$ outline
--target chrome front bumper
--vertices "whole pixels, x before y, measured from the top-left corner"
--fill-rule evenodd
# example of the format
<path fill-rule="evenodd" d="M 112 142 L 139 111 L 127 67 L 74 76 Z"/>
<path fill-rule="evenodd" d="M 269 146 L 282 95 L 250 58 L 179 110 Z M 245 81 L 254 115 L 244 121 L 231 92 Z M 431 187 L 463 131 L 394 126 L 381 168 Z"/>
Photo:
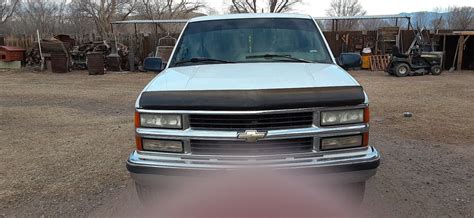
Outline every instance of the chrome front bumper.
<path fill-rule="evenodd" d="M 179 154 L 159 154 L 151 152 L 133 151 L 127 162 L 127 168 L 138 183 L 146 183 L 149 177 L 159 177 L 158 180 L 162 180 L 166 177 L 178 177 L 192 175 L 207 175 L 207 173 L 242 169 L 246 167 L 260 167 L 290 172 L 300 172 L 304 175 L 339 174 L 338 180 L 356 182 L 365 181 L 375 174 L 380 161 L 380 156 L 377 150 L 372 147 L 330 152 L 322 154 L 316 153 L 305 154 L 281 155 L 246 157 L 212 156 L 204 156 Z"/>

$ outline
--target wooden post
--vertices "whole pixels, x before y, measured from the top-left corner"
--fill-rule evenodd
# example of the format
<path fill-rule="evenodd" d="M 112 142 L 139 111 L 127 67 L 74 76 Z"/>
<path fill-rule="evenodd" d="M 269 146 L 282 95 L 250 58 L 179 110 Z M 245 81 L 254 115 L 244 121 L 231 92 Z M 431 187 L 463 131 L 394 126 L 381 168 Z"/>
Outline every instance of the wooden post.
<path fill-rule="evenodd" d="M 464 37 L 462 34 L 460 37 L 458 47 L 459 45 L 458 51 L 457 68 L 457 69 L 459 72 L 462 68 L 463 53 L 465 41 L 464 42 Z"/>
<path fill-rule="evenodd" d="M 131 40 L 130 39 L 129 50 L 128 58 L 130 70 L 132 72 L 136 71 L 135 70 L 135 42 L 136 38 Z"/>
<path fill-rule="evenodd" d="M 134 26 L 135 34 L 135 38 L 138 38 L 137 28 L 137 24 L 135 22 Z"/>
<path fill-rule="evenodd" d="M 45 59 L 42 52 L 41 41 L 41 39 L 40 34 L 38 28 L 37 30 L 37 36 L 39 51 L 40 52 L 41 64 L 40 70 L 43 71 L 45 66 Z"/>
<path fill-rule="evenodd" d="M 445 62 L 445 58 L 446 54 L 445 56 L 446 48 L 446 33 L 443 38 L 443 47 L 442 52 L 443 50 L 443 56 L 441 62 L 441 69 L 444 69 Z"/>

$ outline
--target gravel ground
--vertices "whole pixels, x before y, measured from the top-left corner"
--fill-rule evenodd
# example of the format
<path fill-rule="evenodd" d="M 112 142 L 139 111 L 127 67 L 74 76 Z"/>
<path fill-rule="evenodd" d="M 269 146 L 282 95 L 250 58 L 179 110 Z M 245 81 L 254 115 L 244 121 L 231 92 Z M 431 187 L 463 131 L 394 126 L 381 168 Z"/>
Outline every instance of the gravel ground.
<path fill-rule="evenodd" d="M 135 99 L 142 88 L 153 78 L 154 74 L 137 73 L 131 74 L 108 74 L 104 76 L 89 76 L 84 72 L 61 74 L 0 71 L 0 216 L 136 216 L 137 200 L 133 184 L 126 171 L 124 161 L 133 147 L 133 108 Z M 363 84 L 371 100 L 372 124 L 371 143 L 379 149 L 383 156 L 383 161 L 376 176 L 368 182 L 366 198 L 363 205 L 368 208 L 377 208 L 372 216 L 416 217 L 421 216 L 466 217 L 474 216 L 474 133 L 474 72 L 446 73 L 439 77 L 432 76 L 397 78 L 388 76 L 381 72 L 350 72 Z M 413 118 L 403 118 L 403 112 L 413 112 Z"/>

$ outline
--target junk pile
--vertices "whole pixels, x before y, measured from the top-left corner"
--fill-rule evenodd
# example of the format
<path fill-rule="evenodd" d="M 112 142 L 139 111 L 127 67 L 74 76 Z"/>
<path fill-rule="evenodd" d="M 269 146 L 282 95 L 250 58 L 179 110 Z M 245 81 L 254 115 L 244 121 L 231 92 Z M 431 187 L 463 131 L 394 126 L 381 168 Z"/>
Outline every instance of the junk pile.
<path fill-rule="evenodd" d="M 60 35 L 48 40 L 42 39 L 33 47 L 27 50 L 25 56 L 25 62 L 27 66 L 46 68 L 57 73 L 65 73 L 74 70 L 84 70 L 88 69 L 91 75 L 99 75 L 104 73 L 105 69 L 109 71 L 128 71 L 130 67 L 128 55 L 129 55 L 129 51 L 128 47 L 120 43 L 116 43 L 115 41 L 97 41 L 85 43 L 80 45 L 76 45 L 75 40 L 66 35 Z M 135 65 L 139 65 L 139 60 L 135 59 Z"/>

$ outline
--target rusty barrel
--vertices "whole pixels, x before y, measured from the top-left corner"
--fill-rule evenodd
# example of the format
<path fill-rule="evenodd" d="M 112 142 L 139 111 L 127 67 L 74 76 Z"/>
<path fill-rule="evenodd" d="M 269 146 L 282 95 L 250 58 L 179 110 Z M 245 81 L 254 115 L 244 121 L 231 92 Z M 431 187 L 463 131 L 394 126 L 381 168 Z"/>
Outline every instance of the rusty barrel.
<path fill-rule="evenodd" d="M 51 71 L 54 73 L 67 73 L 68 71 L 68 60 L 66 54 L 62 54 L 54 53 L 52 54 L 51 55 Z"/>
<path fill-rule="evenodd" d="M 89 75 L 104 75 L 104 58 L 103 53 L 99 52 L 91 52 L 87 54 L 87 65 L 89 73 Z"/>

